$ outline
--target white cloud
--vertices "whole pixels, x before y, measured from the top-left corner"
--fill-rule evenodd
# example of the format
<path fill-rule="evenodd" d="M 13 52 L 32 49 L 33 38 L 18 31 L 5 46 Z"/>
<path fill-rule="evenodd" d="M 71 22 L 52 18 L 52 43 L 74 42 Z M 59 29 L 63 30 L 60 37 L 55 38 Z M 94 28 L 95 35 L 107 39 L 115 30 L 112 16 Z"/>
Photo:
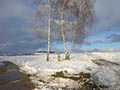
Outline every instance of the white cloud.
<path fill-rule="evenodd" d="M 5 43 L 0 43 L 0 48 L 4 48 L 9 46 L 11 44 L 7 42 Z"/>

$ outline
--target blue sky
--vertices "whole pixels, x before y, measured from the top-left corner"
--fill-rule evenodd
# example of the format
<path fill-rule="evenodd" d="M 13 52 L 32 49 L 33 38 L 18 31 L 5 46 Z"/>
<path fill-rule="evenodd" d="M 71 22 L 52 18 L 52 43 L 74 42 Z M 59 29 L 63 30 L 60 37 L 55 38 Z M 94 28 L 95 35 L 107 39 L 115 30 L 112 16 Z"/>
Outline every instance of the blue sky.
<path fill-rule="evenodd" d="M 104 49 L 105 48 L 107 49 L 108 48 L 109 49 L 113 48 L 113 49 L 119 49 L 120 48 L 120 31 L 115 31 L 115 29 L 120 30 L 120 28 L 114 28 L 111 31 L 106 31 L 97 35 L 93 35 L 93 36 L 88 37 L 88 40 L 91 42 L 92 41 L 96 42 L 94 44 L 91 43 L 91 45 L 87 45 L 91 47 L 91 49 L 102 49 L 102 48 Z M 108 37 L 112 35 L 113 35 L 111 38 L 113 37 L 113 39 L 110 41 L 105 40 Z M 117 39 L 118 39 L 118 41 L 112 41 L 114 39 L 115 40 L 116 38 L 113 37 L 115 35 L 116 36 L 118 35 L 118 38 Z M 105 40 L 104 44 L 102 41 L 104 41 Z M 83 47 L 86 48 L 86 45 Z M 110 39 L 110 38 L 109 39 Z"/>
<path fill-rule="evenodd" d="M 42 30 L 38 33 L 40 34 L 39 38 L 37 38 L 34 32 L 34 29 L 31 23 L 34 22 L 35 18 L 36 5 L 31 1 L 33 0 L 0 0 L 0 52 L 12 52 L 19 53 L 30 52 L 38 50 L 46 50 L 47 48 L 46 31 L 44 30 Z M 87 37 L 84 44 L 80 45 L 79 44 L 75 46 L 75 50 L 79 49 L 88 50 L 92 49 L 90 50 L 98 49 L 103 51 L 108 50 L 106 51 L 113 50 L 113 51 L 120 50 L 120 10 L 118 10 L 120 7 L 119 2 L 120 4 L 120 0 L 96 0 L 95 9 L 95 17 L 96 21 L 92 31 L 89 36 L 90 37 Z M 51 46 L 52 46 L 51 50 L 59 50 L 59 49 L 63 50 L 63 48 L 62 43 L 61 43 L 56 40 L 54 41 L 56 42 L 52 42 Z M 67 45 L 68 45 L 69 48 L 69 42 Z M 53 35 L 55 34 L 54 32 Z"/>

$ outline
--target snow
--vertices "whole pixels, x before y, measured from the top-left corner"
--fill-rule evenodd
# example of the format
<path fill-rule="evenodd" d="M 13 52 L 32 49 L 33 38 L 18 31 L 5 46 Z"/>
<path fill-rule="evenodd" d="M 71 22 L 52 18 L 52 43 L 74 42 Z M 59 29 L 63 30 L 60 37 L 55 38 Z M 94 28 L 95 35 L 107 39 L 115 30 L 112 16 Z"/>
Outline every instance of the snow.
<path fill-rule="evenodd" d="M 59 63 L 57 60 L 57 54 L 50 54 L 50 61 L 46 61 L 46 54 L 33 55 L 17 56 L 0 56 L 0 62 L 4 61 L 8 61 L 12 62 L 20 67 L 21 71 L 31 75 L 30 80 L 36 85 L 36 89 L 34 90 L 63 90 L 62 88 L 68 87 L 66 88 L 70 90 L 71 90 L 76 87 L 82 87 L 80 83 L 78 86 L 78 82 L 75 81 L 68 78 L 55 78 L 51 76 L 57 72 L 63 71 L 64 73 L 66 70 L 69 75 L 79 74 L 80 72 L 89 73 L 91 74 L 91 77 L 97 85 L 104 85 L 109 86 L 111 87 L 107 90 L 112 90 L 117 89 L 115 90 L 120 90 L 120 52 L 94 52 L 92 53 L 80 53 L 72 54 L 71 56 L 71 60 L 64 60 L 64 54 L 61 54 L 61 60 Z M 0 64 L 1 66 L 2 64 L 2 63 Z"/>
<path fill-rule="evenodd" d="M 96 52 L 98 53 L 94 52 L 91 54 L 93 56 L 94 54 L 94 58 L 96 55 L 96 58 L 101 58 L 111 61 L 116 62 L 120 62 L 119 59 L 120 61 L 120 52 Z"/>

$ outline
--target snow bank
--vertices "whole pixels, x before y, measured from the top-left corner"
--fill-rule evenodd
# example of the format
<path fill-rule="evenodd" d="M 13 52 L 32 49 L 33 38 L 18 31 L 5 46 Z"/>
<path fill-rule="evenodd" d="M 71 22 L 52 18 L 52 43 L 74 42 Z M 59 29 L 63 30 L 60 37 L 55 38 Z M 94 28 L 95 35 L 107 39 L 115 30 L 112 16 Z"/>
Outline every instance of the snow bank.
<path fill-rule="evenodd" d="M 120 61 L 120 52 L 95 52 L 91 53 L 92 57 L 94 54 L 94 57 L 104 59 L 111 61 L 118 62 L 120 62 L 119 59 Z"/>
<path fill-rule="evenodd" d="M 81 72 L 89 73 L 92 75 L 92 79 L 94 80 L 96 84 L 110 86 L 110 89 L 113 90 L 113 89 L 120 90 L 120 86 L 119 88 L 120 82 L 120 64 L 119 66 L 120 60 L 120 54 L 119 52 L 116 52 L 112 53 L 89 53 L 83 54 L 85 53 L 74 54 L 71 56 L 71 60 L 64 60 L 64 56 L 65 55 L 61 54 L 61 60 L 59 63 L 57 60 L 57 55 L 55 54 L 51 54 L 50 57 L 50 61 L 46 61 L 46 56 L 45 54 L 26 56 L 0 56 L 0 62 L 5 61 L 10 61 L 19 66 L 22 72 L 24 72 L 31 75 L 31 81 L 36 84 L 36 90 L 51 90 L 54 88 L 60 89 L 64 87 L 75 88 L 73 87 L 78 87 L 78 82 L 73 81 L 75 80 L 60 78 L 54 78 L 50 75 L 56 74 L 54 73 L 62 71 L 67 71 L 67 73 L 71 75 L 75 74 L 79 74 Z M 100 60 L 101 59 L 103 60 Z M 116 63 L 113 63 L 114 62 Z M 116 64 L 117 63 L 119 64 Z"/>

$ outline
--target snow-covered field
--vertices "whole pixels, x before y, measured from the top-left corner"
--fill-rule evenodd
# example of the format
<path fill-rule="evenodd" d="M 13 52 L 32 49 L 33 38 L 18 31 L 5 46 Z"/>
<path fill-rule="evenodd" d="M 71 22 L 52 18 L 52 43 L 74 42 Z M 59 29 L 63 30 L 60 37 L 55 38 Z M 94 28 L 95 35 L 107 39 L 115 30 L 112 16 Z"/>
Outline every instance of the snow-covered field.
<path fill-rule="evenodd" d="M 59 63 L 57 60 L 57 54 L 50 54 L 50 61 L 46 61 L 46 55 L 41 53 L 40 55 L 13 56 L 0 56 L 0 62 L 5 61 L 10 61 L 19 66 L 22 72 L 24 72 L 31 75 L 30 78 L 32 82 L 36 85 L 36 89 L 35 90 L 77 90 L 83 89 L 81 90 L 88 90 L 83 88 L 87 81 L 88 82 L 91 83 L 89 82 L 95 83 L 95 85 L 99 88 L 96 90 L 120 90 L 120 52 L 108 52 L 104 53 L 100 52 L 98 53 L 80 53 L 72 54 L 71 56 L 71 60 L 64 60 L 64 54 L 61 54 L 61 60 Z M 83 77 L 87 74 L 88 76 L 90 73 L 90 77 L 89 78 L 85 78 Z M 86 73 L 82 77 L 80 76 L 81 74 L 79 73 Z M 74 79 L 78 78 L 77 79 L 77 80 Z"/>

